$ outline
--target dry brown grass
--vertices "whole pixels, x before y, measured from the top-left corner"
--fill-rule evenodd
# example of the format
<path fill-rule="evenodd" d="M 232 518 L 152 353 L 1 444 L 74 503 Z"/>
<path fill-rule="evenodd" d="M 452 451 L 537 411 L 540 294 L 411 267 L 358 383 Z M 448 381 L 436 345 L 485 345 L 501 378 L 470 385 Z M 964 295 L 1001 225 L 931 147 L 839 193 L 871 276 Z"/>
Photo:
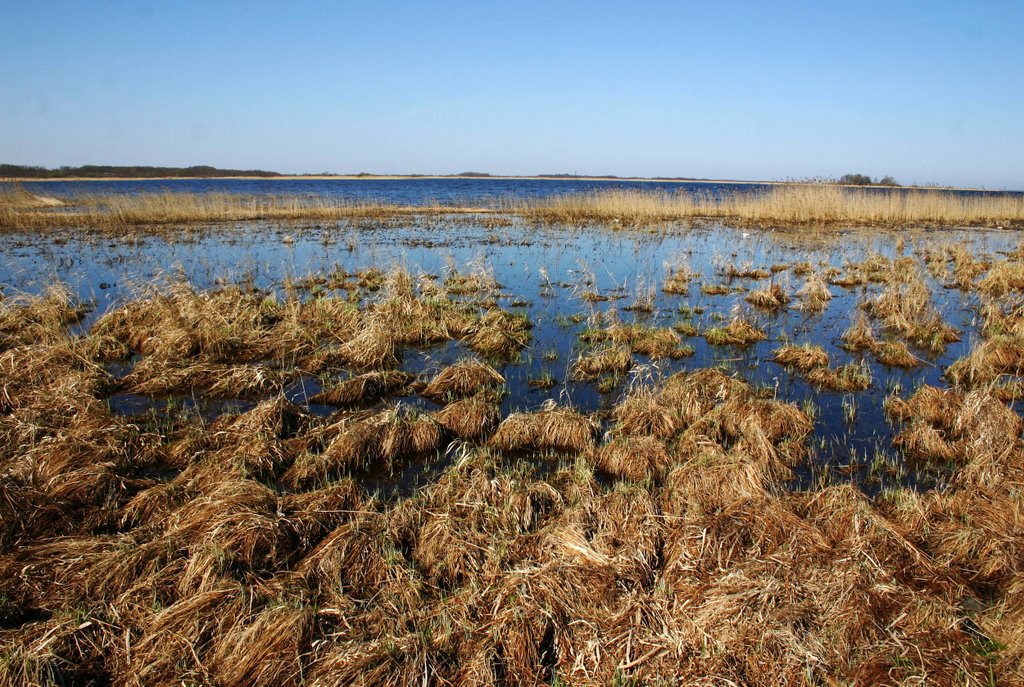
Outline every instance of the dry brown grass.
<path fill-rule="evenodd" d="M 415 379 L 413 375 L 402 371 L 386 371 L 382 372 L 372 372 L 356 376 L 341 382 L 334 386 L 310 397 L 308 401 L 313 403 L 344 407 L 362 404 L 373 403 L 389 395 L 407 388 Z"/>
<path fill-rule="evenodd" d="M 774 351 L 772 359 L 781 365 L 794 368 L 802 372 L 808 372 L 815 368 L 828 366 L 829 361 L 829 355 L 822 347 L 810 344 L 782 346 Z"/>
<path fill-rule="evenodd" d="M 769 312 L 777 312 L 785 308 L 792 298 L 777 284 L 771 284 L 768 288 L 751 291 L 744 299 L 756 308 Z"/>
<path fill-rule="evenodd" d="M 852 189 L 829 184 L 787 184 L 775 186 L 766 192 L 729 194 L 721 197 L 620 190 L 555 197 L 533 202 L 519 210 L 528 216 L 543 220 L 576 223 L 591 221 L 617 221 L 626 225 L 689 219 L 718 218 L 747 223 L 783 225 L 883 225 L 1008 226 L 1024 222 L 1024 198 L 1008 195 L 957 194 L 943 191 L 906 190 L 890 192 Z"/>
<path fill-rule="evenodd" d="M 594 446 L 598 429 L 596 422 L 572 409 L 554 406 L 532 413 L 515 413 L 506 417 L 489 441 L 490 445 L 506 451 L 549 449 L 580 452 Z"/>
<path fill-rule="evenodd" d="M 118 231 L 140 226 L 203 224 L 267 220 L 288 221 L 293 220 L 320 221 L 459 211 L 455 208 L 425 207 L 405 207 L 384 203 L 334 201 L 320 198 L 212 193 L 204 194 L 163 192 L 79 197 L 59 209 L 46 209 L 39 205 L 32 206 L 0 204 L 0 228 L 84 227 L 112 231 Z"/>
<path fill-rule="evenodd" d="M 872 377 L 869 368 L 862 364 L 856 363 L 852 363 L 836 368 L 821 367 L 810 370 L 806 376 L 808 382 L 819 388 L 835 391 L 848 392 L 866 390 L 870 386 Z"/>
<path fill-rule="evenodd" d="M 603 374 L 610 374 L 621 375 L 628 371 L 633 365 L 633 361 L 630 348 L 626 346 L 613 344 L 599 346 L 582 352 L 571 366 L 571 375 L 578 380 L 586 380 L 595 379 Z"/>
<path fill-rule="evenodd" d="M 466 359 L 446 368 L 437 374 L 423 390 L 420 395 L 438 402 L 469 396 L 477 393 L 488 387 L 496 387 L 505 384 L 505 378 L 493 368 L 484 362 L 472 359 Z"/>
<path fill-rule="evenodd" d="M 748 319 L 741 313 L 736 313 L 732 318 L 727 326 L 711 328 L 706 331 L 704 337 L 710 345 L 723 345 L 748 346 L 767 339 L 767 334 Z"/>
<path fill-rule="evenodd" d="M 404 407 L 316 416 L 275 395 L 242 412 L 205 420 L 181 411 L 149 426 L 111 413 L 105 402 L 113 387 L 101 361 L 121 338 L 147 348 L 142 364 L 234 367 L 233 356 L 301 341 L 302 357 L 327 345 L 334 317 L 353 323 L 332 345 L 348 342 L 366 317 L 393 324 L 391 338 L 403 346 L 441 330 L 401 325 L 403 313 L 419 312 L 417 287 L 397 273 L 383 279 L 379 301 L 354 311 L 327 303 L 277 304 L 270 319 L 225 335 L 179 322 L 161 331 L 140 314 L 138 338 L 111 318 L 100 332 L 72 335 L 54 323 L 43 340 L 23 343 L 40 318 L 10 319 L 14 344 L 0 355 L 0 684 L 234 685 L 793 684 L 1015 684 L 1023 682 L 1024 552 L 1024 421 L 985 384 L 920 388 L 908 398 L 888 398 L 885 411 L 901 425 L 893 443 L 907 461 L 943 463 L 943 479 L 931 489 L 891 488 L 873 497 L 850 485 L 793 487 L 793 474 L 810 466 L 812 419 L 796 405 L 773 399 L 718 368 L 637 377 L 621 398 L 592 416 L 553 404 L 503 419 L 494 373 L 478 369 L 484 389 L 428 414 Z M 404 494 L 374 496 L 360 479 L 397 469 L 459 437 L 430 481 Z M 1019 323 L 1013 308 L 984 311 L 989 348 L 979 360 L 1011 366 Z M 181 298 L 203 321 L 251 322 L 246 299 L 227 294 Z M 445 400 L 480 387 L 460 373 L 440 383 Z M 821 354 L 808 348 L 792 358 L 821 363 Z M 843 371 L 807 363 L 809 369 L 843 379 Z"/>

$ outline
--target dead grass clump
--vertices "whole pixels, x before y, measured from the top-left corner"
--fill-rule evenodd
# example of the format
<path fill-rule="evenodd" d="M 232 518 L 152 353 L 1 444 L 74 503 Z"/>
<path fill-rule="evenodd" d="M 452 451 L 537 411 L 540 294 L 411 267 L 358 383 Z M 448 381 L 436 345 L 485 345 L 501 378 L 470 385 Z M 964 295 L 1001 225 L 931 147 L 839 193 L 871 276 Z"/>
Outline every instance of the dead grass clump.
<path fill-rule="evenodd" d="M 571 366 L 571 374 L 574 379 L 581 380 L 593 380 L 606 373 L 621 375 L 628 371 L 633 365 L 631 349 L 625 346 L 611 344 L 596 347 L 582 352 Z"/>
<path fill-rule="evenodd" d="M 849 392 L 866 390 L 871 384 L 871 372 L 864 364 L 851 363 L 838 368 L 816 368 L 807 373 L 807 381 L 814 386 L 832 391 Z"/>
<path fill-rule="evenodd" d="M 711 284 L 705 283 L 701 285 L 701 293 L 704 295 L 718 296 L 727 295 L 733 292 L 732 287 L 724 284 Z"/>
<path fill-rule="evenodd" d="M 472 359 L 466 359 L 446 368 L 436 375 L 420 394 L 425 397 L 439 403 L 456 398 L 461 398 L 475 394 L 488 387 L 496 387 L 505 383 L 505 378 L 493 368 L 484 362 Z"/>
<path fill-rule="evenodd" d="M 37 296 L 22 295 L 0 300 L 0 352 L 16 346 L 35 344 L 54 343 L 64 338 L 67 326 L 80 321 L 85 314 L 86 308 L 74 298 L 67 288 L 59 284 L 52 284 Z"/>
<path fill-rule="evenodd" d="M 943 432 L 927 422 L 916 421 L 893 438 L 893 446 L 901 450 L 905 455 L 916 460 L 927 461 L 948 462 L 954 460 L 958 453 L 957 448 L 948 442 Z"/>
<path fill-rule="evenodd" d="M 986 276 L 976 283 L 976 288 L 979 293 L 992 297 L 1001 297 L 1010 293 L 1024 291 L 1024 263 L 1015 257 L 994 263 Z"/>
<path fill-rule="evenodd" d="M 199 292 L 186 282 L 174 282 L 147 297 L 129 302 L 118 309 L 107 312 L 92 327 L 92 334 L 111 336 L 144 355 L 175 363 L 188 359 L 199 359 L 205 362 L 244 362 L 265 357 L 267 353 L 267 338 L 281 314 L 277 303 L 256 293 L 248 293 L 237 287 L 230 287 L 210 292 Z"/>
<path fill-rule="evenodd" d="M 574 452 L 583 452 L 594 445 L 599 427 L 594 420 L 571 409 L 551 405 L 542 410 L 531 413 L 514 413 L 505 418 L 489 441 L 489 445 L 504 451 L 549 449 Z"/>
<path fill-rule="evenodd" d="M 211 668 L 219 684 L 239 687 L 248 686 L 258 687 L 297 686 L 304 682 L 304 657 L 308 654 L 313 632 L 314 609 L 308 605 L 283 603 L 265 608 L 249 619 L 238 623 L 215 641 L 210 661 Z"/>
<path fill-rule="evenodd" d="M 634 326 L 630 344 L 633 352 L 640 355 L 644 355 L 654 359 L 669 357 L 675 359 L 692 355 L 692 349 L 681 346 L 682 340 L 679 334 L 671 328 L 654 328 Z"/>
<path fill-rule="evenodd" d="M 708 329 L 704 335 L 708 343 L 712 345 L 724 345 L 747 346 L 767 339 L 767 334 L 739 313 L 734 315 L 728 326 Z"/>
<path fill-rule="evenodd" d="M 379 322 L 370 322 L 362 331 L 340 346 L 337 351 L 340 357 L 350 365 L 362 370 L 379 369 L 390 369 L 398 366 L 400 353 L 395 339 L 386 326 Z"/>
<path fill-rule="evenodd" d="M 858 310 L 851 325 L 842 335 L 843 347 L 850 351 L 855 352 L 872 349 L 875 346 L 876 342 L 870 321 L 866 314 Z"/>
<path fill-rule="evenodd" d="M 689 291 L 689 284 L 696 275 L 690 271 L 688 267 L 673 267 L 670 271 L 668 276 L 662 286 L 662 291 L 667 294 L 686 295 Z"/>
<path fill-rule="evenodd" d="M 699 518 L 722 510 L 735 503 L 765 497 L 777 488 L 778 480 L 771 465 L 736 451 L 727 453 L 716 443 L 707 441 L 695 446 L 683 463 L 673 468 L 665 477 L 662 501 L 665 512 L 678 517 Z"/>
<path fill-rule="evenodd" d="M 325 482 L 331 478 L 345 473 L 365 470 L 380 459 L 383 424 L 388 415 L 388 410 L 376 415 L 362 413 L 342 418 L 322 431 L 326 444 L 319 453 L 312 450 L 301 454 L 281 478 L 285 483 L 298 487 L 307 487 L 318 482 Z"/>
<path fill-rule="evenodd" d="M 921 360 L 912 354 L 905 343 L 898 341 L 878 341 L 871 348 L 871 352 L 882 365 L 907 369 L 915 367 L 921 364 Z"/>
<path fill-rule="evenodd" d="M 730 399 L 745 398 L 751 394 L 751 389 L 745 382 L 716 369 L 706 368 L 688 372 L 675 373 L 664 382 L 659 393 L 660 402 L 677 413 L 682 427 L 689 427 L 707 416 L 716 406 Z"/>
<path fill-rule="evenodd" d="M 349 519 L 360 509 L 364 501 L 361 487 L 354 480 L 346 478 L 310 491 L 283 494 L 279 500 L 280 510 L 286 519 L 289 530 L 294 533 L 300 544 L 300 549 L 307 549 L 318 543 L 324 536 Z"/>
<path fill-rule="evenodd" d="M 1024 370 L 1024 344 L 1017 336 L 997 335 L 989 338 L 973 349 L 967 356 L 956 361 L 945 371 L 945 377 L 958 387 L 972 388 L 987 385 L 996 381 L 1003 375 L 1019 376 Z"/>
<path fill-rule="evenodd" d="M 931 301 L 931 296 L 923 280 L 916 273 L 910 272 L 903 280 L 891 282 L 879 296 L 866 302 L 864 307 L 871 316 L 881 320 L 886 329 L 900 334 L 916 347 L 941 353 L 948 343 L 959 341 L 959 334 L 951 327 L 943 322 L 940 314 Z"/>
<path fill-rule="evenodd" d="M 677 410 L 663 401 L 658 390 L 646 386 L 636 385 L 613 410 L 613 417 L 616 421 L 615 428 L 616 434 L 631 436 L 650 436 L 665 440 L 671 438 L 682 426 L 681 418 Z"/>
<path fill-rule="evenodd" d="M 495 394 L 485 391 L 468 398 L 458 400 L 448 404 L 443 408 L 432 415 L 438 424 L 460 439 L 467 441 L 478 441 L 489 435 L 498 425 L 501 420 L 501 409 Z"/>
<path fill-rule="evenodd" d="M 917 419 L 941 426 L 948 426 L 963 403 L 963 395 L 953 390 L 941 388 L 923 384 L 910 398 L 905 400 L 893 395 L 886 399 L 885 407 L 886 413 L 890 418 L 906 422 Z"/>
<path fill-rule="evenodd" d="M 344 407 L 362 404 L 371 404 L 385 397 L 408 387 L 414 379 L 414 375 L 401 371 L 379 371 L 357 375 L 330 388 L 312 396 L 308 399 L 309 403 L 321 404 Z"/>
<path fill-rule="evenodd" d="M 756 308 L 769 312 L 777 312 L 785 307 L 791 299 L 789 295 L 783 290 L 779 284 L 772 283 L 768 288 L 752 291 L 744 299 Z"/>
<path fill-rule="evenodd" d="M 797 298 L 801 301 L 799 308 L 806 312 L 815 313 L 819 313 L 826 309 L 829 302 L 833 297 L 825 280 L 819 274 L 813 274 L 807 278 L 804 284 L 797 292 Z"/>
<path fill-rule="evenodd" d="M 443 282 L 446 291 L 454 295 L 465 295 L 472 294 L 482 291 L 492 291 L 500 287 L 491 271 L 484 264 L 479 264 L 470 272 L 460 272 L 456 269 L 450 269 Z"/>
<path fill-rule="evenodd" d="M 962 244 L 958 244 L 949 248 L 948 255 L 953 264 L 952 284 L 961 290 L 968 291 L 974 287 L 974 281 L 991 267 L 991 262 L 987 260 L 979 260 Z M 1024 281 L 1020 281 L 1023 286 Z"/>
<path fill-rule="evenodd" d="M 674 462 L 663 443 L 652 436 L 640 436 L 624 435 L 615 437 L 608 443 L 601 446 L 594 452 L 593 459 L 595 467 L 609 474 L 638 482 L 650 479 L 661 479 Z"/>
<path fill-rule="evenodd" d="M 769 278 L 772 274 L 770 270 L 763 268 L 757 268 L 748 263 L 748 264 L 738 266 L 731 264 L 727 265 L 723 271 L 725 276 L 730 280 L 737 279 L 744 279 L 761 280 Z"/>
<path fill-rule="evenodd" d="M 667 357 L 678 358 L 693 354 L 689 347 L 681 346 L 682 340 L 678 332 L 671 328 L 662 328 L 650 327 L 639 324 L 624 324 L 614 319 L 609 325 L 601 329 L 593 328 L 582 333 L 580 339 L 587 342 L 609 342 L 613 344 L 627 345 L 633 353 L 655 358 L 663 358 Z"/>
<path fill-rule="evenodd" d="M 524 316 L 511 314 L 500 310 L 490 310 L 483 316 L 466 341 L 471 349 L 481 354 L 504 358 L 512 358 L 528 344 L 532 325 Z"/>
<path fill-rule="evenodd" d="M 279 374 L 265 365 L 233 365 L 213 363 L 196 363 L 179 366 L 157 359 L 142 359 L 119 383 L 120 388 L 131 393 L 155 396 L 163 396 L 177 394 L 200 394 L 215 398 L 234 398 L 265 395 L 281 389 L 282 380 Z"/>
<path fill-rule="evenodd" d="M 773 353 L 773 360 L 778 364 L 796 369 L 802 372 L 808 372 L 815 368 L 828 366 L 829 360 L 828 354 L 822 347 L 811 344 L 781 346 Z"/>

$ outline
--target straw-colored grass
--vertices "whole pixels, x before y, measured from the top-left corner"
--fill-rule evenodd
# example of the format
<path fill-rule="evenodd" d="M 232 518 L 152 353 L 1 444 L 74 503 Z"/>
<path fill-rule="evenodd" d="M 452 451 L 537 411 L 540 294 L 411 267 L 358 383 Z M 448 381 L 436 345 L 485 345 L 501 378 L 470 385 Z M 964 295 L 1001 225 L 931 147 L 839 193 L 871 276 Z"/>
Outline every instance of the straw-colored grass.
<path fill-rule="evenodd" d="M 768 288 L 751 291 L 744 299 L 757 309 L 773 313 L 782 310 L 791 300 L 790 296 L 783 290 L 779 284 L 771 284 Z"/>
<path fill-rule="evenodd" d="M 834 184 L 778 184 L 766 191 L 739 190 L 719 196 L 628 190 L 617 190 L 558 196 L 532 201 L 507 201 L 500 210 L 544 221 L 574 223 L 599 221 L 625 226 L 677 220 L 723 219 L 742 224 L 785 225 L 878 225 L 885 226 L 924 225 L 1017 226 L 1024 221 L 1024 199 L 1017 195 L 965 193 L 937 190 L 870 190 L 846 188 Z M 243 195 L 215 193 L 197 194 L 164 192 L 80 197 L 54 208 L 52 200 L 30 194 L 6 194 L 19 202 L 0 202 L 0 227 L 9 229 L 72 226 L 121 231 L 133 227 L 272 220 L 332 221 L 342 219 L 409 215 L 495 212 L 498 208 L 431 206 L 424 207 L 365 202 L 352 202 L 292 196 Z"/>
<path fill-rule="evenodd" d="M 514 413 L 504 420 L 490 439 L 490 445 L 505 451 L 547 449 L 581 452 L 594 445 L 596 438 L 598 426 L 594 420 L 572 409 L 553 406 L 533 413 Z"/>
<path fill-rule="evenodd" d="M 828 366 L 829 360 L 828 354 L 822 347 L 810 344 L 783 346 L 775 350 L 772 359 L 779 364 L 796 369 L 802 372 L 808 372 L 815 368 Z"/>
<path fill-rule="evenodd" d="M 310 397 L 308 402 L 313 403 L 344 407 L 362 404 L 373 403 L 389 395 L 407 388 L 414 381 L 414 375 L 401 371 L 385 371 L 381 372 L 372 372 L 354 376 Z"/>
<path fill-rule="evenodd" d="M 812 414 L 719 368 L 687 370 L 665 377 L 657 365 L 641 369 L 620 398 L 603 397 L 600 410 L 587 414 L 553 402 L 503 418 L 498 373 L 475 360 L 435 379 L 444 408 L 343 409 L 323 418 L 277 394 L 213 418 L 170 403 L 153 417 L 118 417 L 106 404 L 115 386 L 102 361 L 130 343 L 145 350 L 128 383 L 165 383 L 185 369 L 205 395 L 220 372 L 267 367 L 282 380 L 293 368 L 251 356 L 296 347 L 295 364 L 352 340 L 368 320 L 385 331 L 396 352 L 422 340 L 466 341 L 479 322 L 405 322 L 405 318 L 453 311 L 439 290 L 430 306 L 410 274 L 366 274 L 379 295 L 356 309 L 324 299 L 276 304 L 228 291 L 135 300 L 90 333 L 70 329 L 61 305 L 19 297 L 3 320 L 11 345 L 0 353 L 0 685 L 316 685 L 707 684 L 1024 684 L 1024 499 L 1024 419 L 1001 399 L 1023 361 L 1021 312 L 1012 302 L 985 302 L 979 317 L 984 335 L 954 388 L 922 385 L 908 397 L 898 390 L 884 402 L 900 458 L 941 474 L 941 479 L 867 494 L 853 484 L 796 483 L 829 448 L 815 437 Z M 776 359 L 845 384 L 867 371 L 856 364 L 833 369 L 821 350 L 796 346 L 777 350 Z M 629 352 L 639 336 L 659 340 L 661 330 L 603 322 L 586 336 Z M 408 382 L 405 373 L 373 371 L 340 400 L 369 400 L 380 382 Z M 160 328 L 156 322 L 176 304 L 188 313 Z M 864 351 L 887 355 L 868 331 Z M 527 370 L 510 368 L 514 385 L 523 383 Z"/>
<path fill-rule="evenodd" d="M 266 220 L 294 220 L 319 221 L 429 213 L 441 211 L 440 207 L 409 207 L 373 202 L 356 202 L 294 196 L 247 195 L 218 193 L 183 193 L 163 192 L 79 197 L 55 209 L 44 208 L 40 205 L 0 205 L 0 228 L 86 227 L 104 230 L 120 230 L 135 226 L 201 224 Z M 446 208 L 446 212 L 457 212 L 455 208 Z"/>
<path fill-rule="evenodd" d="M 806 375 L 808 382 L 817 387 L 833 391 L 849 392 L 854 391 L 863 391 L 870 387 L 871 379 L 870 369 L 865 365 L 857 363 L 850 363 L 839 368 L 819 367 L 810 370 Z"/>
<path fill-rule="evenodd" d="M 495 387 L 505 384 L 505 378 L 492 367 L 482 361 L 471 359 L 465 359 L 447 367 L 437 374 L 422 391 L 420 395 L 437 402 L 442 402 L 456 398 L 460 398 L 472 395 L 488 387 Z"/>
<path fill-rule="evenodd" d="M 765 331 L 744 317 L 741 313 L 736 313 L 727 326 L 711 328 L 706 331 L 704 337 L 710 345 L 723 345 L 748 346 L 768 338 Z"/>
<path fill-rule="evenodd" d="M 548 221 L 577 223 L 591 221 L 617 221 L 626 225 L 689 219 L 718 218 L 741 223 L 788 225 L 937 225 L 1006 226 L 1024 223 L 1024 199 L 1018 195 L 957 193 L 948 191 L 910 190 L 881 191 L 852 189 L 830 184 L 783 184 L 762 192 L 739 192 L 715 196 L 697 196 L 684 192 L 677 193 L 619 190 L 551 197 L 526 204 L 520 211 L 529 216 Z"/>

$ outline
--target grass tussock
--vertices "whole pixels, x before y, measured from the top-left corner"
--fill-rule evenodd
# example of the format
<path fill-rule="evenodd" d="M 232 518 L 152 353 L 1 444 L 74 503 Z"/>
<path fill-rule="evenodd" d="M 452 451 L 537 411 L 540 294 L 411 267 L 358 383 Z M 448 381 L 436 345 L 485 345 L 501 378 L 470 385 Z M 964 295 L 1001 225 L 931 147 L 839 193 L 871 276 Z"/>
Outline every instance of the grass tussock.
<path fill-rule="evenodd" d="M 773 313 L 780 311 L 790 302 L 791 298 L 782 288 L 779 284 L 772 283 L 768 288 L 751 291 L 744 299 L 757 309 Z"/>
<path fill-rule="evenodd" d="M 593 380 L 604 374 L 623 375 L 634 365 L 630 347 L 612 344 L 598 346 L 582 352 L 571 366 L 572 377 L 577 380 Z"/>
<path fill-rule="evenodd" d="M 798 370 L 805 373 L 820 367 L 826 367 L 829 362 L 829 355 L 822 347 L 811 344 L 783 346 L 775 350 L 772 359 L 778 364 Z"/>
<path fill-rule="evenodd" d="M 944 351 L 947 344 L 959 340 L 959 333 L 953 328 L 943 322 L 941 315 L 932 302 L 930 293 L 924 281 L 915 273 L 907 273 L 902 280 L 889 284 L 881 294 L 865 303 L 865 308 L 870 316 L 881 321 L 885 328 L 906 338 L 908 342 L 919 348 L 937 353 Z"/>
<path fill-rule="evenodd" d="M 870 387 L 872 379 L 869 368 L 859 363 L 851 363 L 837 368 L 819 367 L 811 370 L 806 374 L 806 378 L 809 383 L 819 388 L 831 391 L 846 392 L 863 391 Z"/>
<path fill-rule="evenodd" d="M 811 313 L 819 313 L 825 310 L 833 296 L 826 281 L 819 274 L 813 274 L 806 279 L 803 286 L 798 290 L 796 295 L 800 302 L 798 307 L 802 310 Z"/>
<path fill-rule="evenodd" d="M 401 371 L 382 371 L 358 375 L 337 384 L 332 387 L 310 397 L 308 402 L 339 407 L 348 407 L 375 403 L 385 397 L 405 389 L 415 380 L 414 375 Z"/>
<path fill-rule="evenodd" d="M 748 319 L 741 313 L 735 313 L 727 326 L 710 328 L 705 332 L 704 337 L 710 345 L 723 345 L 748 346 L 767 339 L 767 334 Z"/>
<path fill-rule="evenodd" d="M 690 347 L 682 345 L 681 335 L 673 328 L 651 327 L 636 323 L 628 325 L 613 319 L 608 325 L 602 328 L 591 328 L 582 333 L 580 339 L 586 343 L 604 344 L 606 348 L 600 348 L 582 353 L 580 359 L 584 367 L 589 363 L 585 362 L 592 358 L 598 360 L 603 356 L 609 356 L 609 351 L 618 347 L 628 347 L 629 352 L 655 359 L 664 358 L 672 358 L 676 359 L 692 355 L 693 351 Z M 615 371 L 625 372 L 627 368 Z"/>
<path fill-rule="evenodd" d="M 466 359 L 444 369 L 433 378 L 422 391 L 421 396 L 439 402 L 473 395 L 488 387 L 496 387 L 505 384 L 505 378 L 492 367 L 484 362 L 472 359 Z"/>
<path fill-rule="evenodd" d="M 539 450 L 547 449 L 580 452 L 592 447 L 596 441 L 598 426 L 594 420 L 568 408 L 550 407 L 539 411 L 530 413 L 515 413 L 505 418 L 489 441 L 489 445 L 504 451 Z"/>

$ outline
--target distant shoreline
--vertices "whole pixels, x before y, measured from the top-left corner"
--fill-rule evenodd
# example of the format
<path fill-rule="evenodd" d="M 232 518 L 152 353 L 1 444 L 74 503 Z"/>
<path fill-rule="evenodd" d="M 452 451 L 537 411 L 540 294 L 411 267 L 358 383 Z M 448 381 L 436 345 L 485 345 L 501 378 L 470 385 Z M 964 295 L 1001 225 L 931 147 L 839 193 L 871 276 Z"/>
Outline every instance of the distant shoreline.
<path fill-rule="evenodd" d="M 302 175 L 242 176 L 231 176 L 117 177 L 74 177 L 46 178 L 12 177 L 20 183 L 55 182 L 142 181 L 221 180 L 250 180 L 273 181 L 306 180 L 366 181 L 407 180 L 510 180 L 623 182 L 636 183 L 687 184 L 712 184 L 753 186 L 757 185 L 774 186 L 822 185 L 829 182 L 789 181 L 774 181 L 640 177 L 599 177 L 577 176 L 564 177 L 546 176 L 529 176 L 425 175 Z M 828 184 L 853 188 L 866 188 L 945 191 L 969 191 L 999 193 L 1015 193 L 1019 191 L 1001 189 L 997 190 L 975 187 L 929 186 L 904 185 L 894 186 L 847 184 Z"/>

